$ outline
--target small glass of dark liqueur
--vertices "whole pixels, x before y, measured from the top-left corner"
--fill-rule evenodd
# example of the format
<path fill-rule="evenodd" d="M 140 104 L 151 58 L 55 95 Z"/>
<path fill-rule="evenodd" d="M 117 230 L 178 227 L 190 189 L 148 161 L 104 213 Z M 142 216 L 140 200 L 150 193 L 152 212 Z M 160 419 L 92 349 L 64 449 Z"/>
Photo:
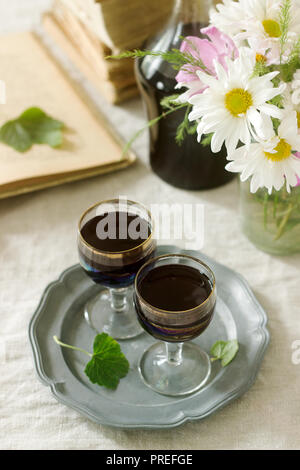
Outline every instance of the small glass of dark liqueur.
<path fill-rule="evenodd" d="M 85 317 L 90 326 L 101 332 L 105 332 L 116 339 L 125 339 L 132 338 L 144 332 L 136 317 L 133 301 L 133 291 L 132 287 L 136 274 L 140 267 L 154 255 L 156 244 L 153 231 L 153 222 L 150 212 L 141 204 L 131 201 L 119 199 L 114 199 L 95 204 L 84 212 L 79 222 L 78 233 L 78 248 L 80 263 L 86 273 L 95 283 L 105 286 L 107 290 L 102 290 L 97 296 L 89 300 L 85 307 Z"/>
<path fill-rule="evenodd" d="M 179 254 L 170 254 L 151 259 L 143 265 L 137 274 L 135 281 L 135 290 L 134 299 L 137 315 L 141 325 L 149 334 L 160 340 L 144 352 L 139 363 L 139 372 L 145 384 L 160 394 L 172 396 L 180 396 L 189 394 L 196 391 L 206 383 L 210 375 L 211 368 L 209 355 L 196 344 L 190 341 L 197 337 L 207 328 L 211 321 L 214 313 L 216 301 L 216 288 L 214 275 L 210 268 L 199 260 L 195 258 Z"/>

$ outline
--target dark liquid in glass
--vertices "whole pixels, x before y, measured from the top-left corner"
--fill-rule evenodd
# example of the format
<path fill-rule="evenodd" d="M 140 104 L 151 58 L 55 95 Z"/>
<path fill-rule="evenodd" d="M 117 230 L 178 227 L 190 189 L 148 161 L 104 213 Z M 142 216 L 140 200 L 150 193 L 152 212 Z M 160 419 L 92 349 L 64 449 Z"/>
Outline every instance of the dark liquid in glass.
<path fill-rule="evenodd" d="M 111 287 L 126 287 L 132 283 L 137 272 L 144 262 L 148 260 L 152 252 L 144 252 L 142 245 L 139 249 L 138 254 L 134 249 L 139 247 L 151 235 L 151 229 L 148 221 L 136 215 L 116 211 L 108 214 L 99 215 L 94 217 L 84 224 L 81 230 L 81 235 L 85 241 L 96 250 L 86 249 L 84 244 L 79 244 L 79 253 L 83 267 L 88 275 L 97 283 Z M 118 254 L 117 258 L 112 255 Z M 97 251 L 101 251 L 101 256 Z M 107 233 L 106 237 L 102 234 Z"/>
<path fill-rule="evenodd" d="M 177 128 L 184 118 L 187 108 L 183 108 L 162 119 L 150 129 L 150 163 L 153 171 L 165 181 L 176 187 L 193 190 L 213 188 L 224 184 L 232 179 L 235 175 L 225 170 L 227 152 L 224 146 L 218 155 L 211 152 L 210 146 L 203 146 L 198 143 L 196 134 L 187 136 L 180 147 L 175 140 Z M 175 87 L 177 83 L 175 77 L 177 73 L 170 64 L 159 58 L 147 57 L 136 61 L 136 73 L 141 92 L 146 106 L 148 120 L 156 118 L 164 111 L 160 104 L 162 98 L 178 93 Z M 144 49 L 165 51 L 180 47 L 183 36 L 196 36 L 201 37 L 200 29 L 205 26 L 199 23 L 187 24 L 180 23 L 171 28 L 150 42 L 144 45 Z"/>
<path fill-rule="evenodd" d="M 164 311 L 164 315 L 158 318 L 158 322 L 149 321 L 145 309 L 142 310 L 136 298 L 135 301 L 139 320 L 144 329 L 153 336 L 161 340 L 168 341 L 186 341 L 195 338 L 205 330 L 211 321 L 214 309 L 214 306 L 199 318 L 195 313 L 193 320 L 182 321 L 181 325 L 173 325 L 168 322 L 165 315 L 168 311 L 173 312 L 177 311 L 181 313 L 198 307 L 206 301 L 212 292 L 212 286 L 210 281 L 207 276 L 196 269 L 192 267 L 181 265 L 163 265 L 165 266 L 156 267 L 149 271 L 141 281 L 138 286 L 139 293 L 142 299 L 152 306 Z"/>
<path fill-rule="evenodd" d="M 114 253 L 132 249 L 138 246 L 149 237 L 151 231 L 147 221 L 136 215 L 129 214 L 125 212 L 116 212 L 95 216 L 84 225 L 81 230 L 81 234 L 87 243 L 88 243 L 93 247 L 101 251 Z"/>

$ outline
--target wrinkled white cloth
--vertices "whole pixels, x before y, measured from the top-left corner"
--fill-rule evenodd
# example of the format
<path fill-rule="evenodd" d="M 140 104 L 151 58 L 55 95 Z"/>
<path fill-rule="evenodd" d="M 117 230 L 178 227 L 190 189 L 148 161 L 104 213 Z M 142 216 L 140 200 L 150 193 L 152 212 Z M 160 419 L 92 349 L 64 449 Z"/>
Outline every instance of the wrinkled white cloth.
<path fill-rule="evenodd" d="M 147 139 L 145 135 L 134 145 L 139 158 L 135 165 L 123 171 L 18 197 L 0 201 L 0 449 L 130 449 L 295 449 L 300 447 L 300 366 L 292 363 L 292 343 L 300 338 L 299 306 L 300 302 L 299 274 L 300 256 L 277 258 L 258 251 L 240 232 L 238 217 L 238 187 L 235 181 L 219 189 L 201 192 L 189 192 L 173 188 L 163 182 L 150 171 L 147 159 Z M 192 422 L 171 430 L 141 431 L 125 431 L 97 425 L 68 407 L 57 402 L 48 388 L 38 381 L 28 337 L 28 324 L 47 285 L 58 277 L 63 270 L 77 262 L 76 227 L 79 216 L 93 202 L 123 195 L 148 205 L 161 202 L 205 204 L 205 227 L 203 251 L 220 262 L 241 273 L 247 280 L 268 315 L 271 341 L 256 381 L 247 393 L 204 421 Z M 100 101 L 101 106 L 126 139 L 144 124 L 143 109 L 138 99 L 119 107 L 111 107 Z M 26 5 L 36 5 L 36 0 L 26 1 Z M 0 4 L 1 9 L 9 5 L 2 0 Z M 10 6 L 20 2 L 11 0 Z"/>

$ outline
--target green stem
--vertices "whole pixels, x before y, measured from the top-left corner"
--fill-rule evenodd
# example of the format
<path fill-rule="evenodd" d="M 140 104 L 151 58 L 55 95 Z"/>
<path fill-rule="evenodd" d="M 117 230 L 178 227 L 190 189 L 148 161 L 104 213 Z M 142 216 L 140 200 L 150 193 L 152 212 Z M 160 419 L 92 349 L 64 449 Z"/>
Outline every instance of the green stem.
<path fill-rule="evenodd" d="M 212 362 L 214 362 L 220 359 L 220 357 L 211 357 L 210 360 Z"/>
<path fill-rule="evenodd" d="M 200 58 L 196 58 L 192 53 L 187 52 L 183 52 L 175 48 L 167 52 L 161 51 L 156 51 L 144 50 L 136 49 L 132 51 L 125 51 L 118 55 L 114 55 L 106 56 L 105 59 L 119 59 L 132 58 L 134 59 L 139 58 L 143 58 L 147 56 L 160 57 L 167 62 L 172 65 L 173 69 L 179 70 L 189 64 L 200 68 L 204 71 L 208 71 L 206 66 Z M 196 47 L 192 44 L 193 48 Z"/>
<path fill-rule="evenodd" d="M 273 216 L 274 220 L 276 218 L 277 210 L 278 198 L 278 194 L 276 192 L 274 199 L 273 212 Z"/>
<path fill-rule="evenodd" d="M 188 105 L 186 111 L 184 118 L 184 119 L 180 125 L 178 126 L 175 139 L 176 143 L 180 146 L 184 140 L 186 135 L 188 132 L 189 125 L 189 121 L 188 117 L 191 109 L 191 105 Z"/>
<path fill-rule="evenodd" d="M 135 134 L 133 136 L 127 143 L 124 147 L 123 150 L 123 156 L 126 155 L 126 154 L 134 141 L 147 129 L 158 123 L 162 118 L 164 118 L 170 114 L 174 112 L 187 106 L 188 105 L 184 103 L 184 104 L 178 106 L 167 111 L 162 113 L 161 115 L 154 119 L 150 121 L 142 128 Z"/>
<path fill-rule="evenodd" d="M 53 336 L 54 341 L 59 345 L 63 347 L 64 347 L 75 350 L 79 351 L 89 356 L 90 357 L 94 356 L 93 355 L 85 350 L 81 348 L 77 347 L 67 344 L 64 343 L 60 341 L 57 337 L 58 336 Z"/>
<path fill-rule="evenodd" d="M 288 32 L 290 24 L 291 18 L 291 10 L 292 6 L 291 4 L 291 0 L 284 0 L 280 8 L 280 13 L 279 22 L 281 31 L 280 42 L 280 65 L 282 64 L 282 60 L 288 36 Z"/>
<path fill-rule="evenodd" d="M 287 211 L 280 224 L 276 235 L 274 239 L 275 241 L 279 239 L 282 235 L 284 231 L 286 225 L 289 219 L 294 206 L 293 205 L 291 202 L 288 206 L 288 207 Z"/>
<path fill-rule="evenodd" d="M 264 225 L 265 229 L 267 227 L 268 217 L 268 205 L 269 195 L 267 192 L 264 197 Z"/>

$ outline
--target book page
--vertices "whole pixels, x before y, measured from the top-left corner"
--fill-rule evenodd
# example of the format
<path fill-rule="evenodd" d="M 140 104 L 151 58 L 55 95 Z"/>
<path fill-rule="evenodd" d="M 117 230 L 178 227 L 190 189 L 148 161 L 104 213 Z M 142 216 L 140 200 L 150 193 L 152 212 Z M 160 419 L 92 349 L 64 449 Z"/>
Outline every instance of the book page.
<path fill-rule="evenodd" d="M 0 42 L 1 79 L 6 83 L 6 104 L 0 106 L 0 124 L 17 117 L 26 109 L 34 106 L 39 107 L 52 117 L 64 122 L 66 128 L 64 132 L 64 143 L 60 148 L 54 149 L 46 145 L 35 145 L 25 153 L 20 153 L 10 147 L 0 143 L 0 193 L 1 186 L 15 183 L 28 179 L 31 183 L 37 177 L 40 183 L 43 178 L 55 180 L 55 175 L 83 172 L 103 167 L 124 166 L 124 158 L 122 158 L 122 147 L 107 130 L 105 125 L 91 109 L 77 91 L 64 73 L 51 57 L 35 35 L 31 33 L 3 36 Z"/>

